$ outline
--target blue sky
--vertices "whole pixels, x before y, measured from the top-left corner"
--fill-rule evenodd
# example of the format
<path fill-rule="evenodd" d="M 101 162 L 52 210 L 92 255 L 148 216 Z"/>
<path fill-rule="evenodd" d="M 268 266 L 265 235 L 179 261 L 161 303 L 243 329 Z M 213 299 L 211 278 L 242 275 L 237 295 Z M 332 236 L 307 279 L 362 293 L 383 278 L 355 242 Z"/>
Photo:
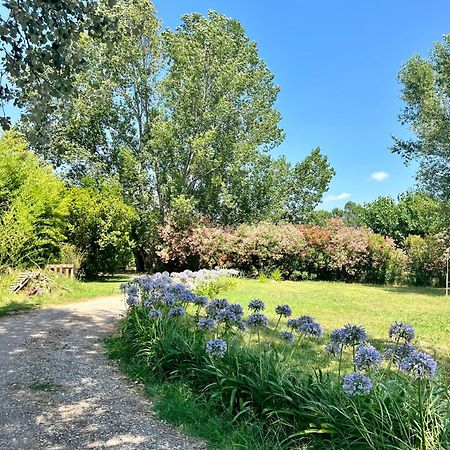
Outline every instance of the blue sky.
<path fill-rule="evenodd" d="M 396 119 L 401 108 L 400 87 L 396 78 L 399 68 L 415 53 L 427 55 L 434 41 L 441 40 L 443 34 L 450 33 L 450 2 L 446 0 L 360 0 L 322 1 L 282 0 L 277 2 L 265 0 L 153 0 L 164 27 L 174 28 L 179 24 L 181 15 L 192 12 L 207 13 L 208 9 L 213 9 L 240 21 L 251 39 L 257 42 L 260 54 L 275 75 L 276 83 L 281 86 L 277 107 L 283 116 L 282 125 L 286 133 L 286 140 L 274 153 L 283 153 L 293 162 L 303 159 L 313 147 L 320 146 L 337 172 L 323 206 L 328 209 L 343 206 L 348 199 L 359 202 L 371 201 L 380 195 L 396 195 L 413 186 L 415 167 L 405 167 L 399 156 L 390 153 L 391 135 L 408 136 Z"/>

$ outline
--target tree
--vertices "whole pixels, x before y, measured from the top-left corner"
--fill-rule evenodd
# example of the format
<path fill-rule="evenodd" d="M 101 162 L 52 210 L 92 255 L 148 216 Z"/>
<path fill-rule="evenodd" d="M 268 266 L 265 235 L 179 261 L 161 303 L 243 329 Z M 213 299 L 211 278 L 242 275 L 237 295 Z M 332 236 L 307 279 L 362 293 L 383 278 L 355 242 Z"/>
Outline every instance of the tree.
<path fill-rule="evenodd" d="M 45 263 L 58 258 L 61 243 L 65 241 L 65 219 L 67 215 L 67 209 L 64 197 L 64 184 L 54 175 L 50 166 L 45 165 L 29 150 L 27 141 L 18 132 L 6 132 L 0 139 L 0 266 L 26 266 Z"/>
<path fill-rule="evenodd" d="M 131 234 L 136 216 L 135 211 L 124 202 L 120 188 L 117 184 L 106 180 L 101 183 L 86 179 L 83 186 L 70 188 L 67 194 L 68 209 L 69 211 L 67 233 L 68 242 L 74 245 L 83 256 L 81 270 L 85 277 L 92 278 L 101 273 L 115 273 L 126 268 L 132 257 L 132 251 L 134 244 Z"/>
<path fill-rule="evenodd" d="M 334 170 L 328 162 L 327 157 L 322 155 L 319 148 L 315 148 L 311 153 L 304 161 L 295 164 L 291 172 L 286 191 L 285 210 L 286 219 L 295 223 L 303 223 L 308 221 L 309 216 L 322 199 L 324 193 L 328 190 L 330 181 L 335 174 Z"/>
<path fill-rule="evenodd" d="M 163 106 L 163 112 L 155 121 L 152 130 L 152 146 L 155 152 L 154 172 L 157 183 L 157 193 L 162 216 L 170 205 L 170 199 L 182 194 L 196 199 L 200 211 L 215 220 L 222 221 L 239 203 L 242 194 L 250 185 L 242 186 L 243 179 L 254 180 L 253 175 L 245 176 L 250 172 L 259 170 L 270 163 L 262 154 L 281 142 L 283 135 L 278 125 L 280 116 L 273 106 L 279 89 L 273 82 L 273 75 L 259 56 L 255 43 L 250 42 L 240 23 L 210 10 L 207 18 L 195 13 L 183 17 L 181 26 L 174 31 L 166 31 L 163 37 L 168 63 L 167 71 L 161 85 Z"/>
<path fill-rule="evenodd" d="M 22 107 L 26 106 L 30 95 L 34 97 L 34 108 L 29 111 L 37 122 L 51 107 L 51 99 L 64 97 L 71 91 L 73 76 L 81 69 L 83 61 L 79 54 L 74 51 L 74 43 L 83 32 L 98 34 L 109 25 L 99 13 L 98 0 L 62 0 L 58 1 L 34 0 L 4 0 L 3 5 L 8 15 L 0 18 L 0 27 L 2 55 L 0 61 L 0 107 L 11 101 L 15 106 Z M 12 123 L 3 111 L 0 121 L 0 128 L 8 129 Z M 116 3 L 110 0 L 109 5 Z"/>
<path fill-rule="evenodd" d="M 394 137 L 395 142 L 391 151 L 398 153 L 407 161 L 414 159 L 419 160 L 420 164 L 418 179 L 429 193 L 445 200 L 450 200 L 450 35 L 445 35 L 442 42 L 436 42 L 428 60 L 418 55 L 413 56 L 402 68 L 399 74 L 399 81 L 403 84 L 402 95 L 405 106 L 399 117 L 402 124 L 407 125 L 416 137 L 405 141 Z"/>

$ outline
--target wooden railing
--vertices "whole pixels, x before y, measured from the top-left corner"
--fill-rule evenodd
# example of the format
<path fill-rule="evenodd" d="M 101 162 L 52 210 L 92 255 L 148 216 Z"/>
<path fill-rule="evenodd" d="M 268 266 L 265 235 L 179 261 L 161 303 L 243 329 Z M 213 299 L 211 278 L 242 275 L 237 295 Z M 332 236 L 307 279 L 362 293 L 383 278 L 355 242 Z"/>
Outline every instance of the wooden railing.
<path fill-rule="evenodd" d="M 74 278 L 75 276 L 75 269 L 73 264 L 48 264 L 46 268 L 51 271 L 62 275 L 70 278 Z"/>

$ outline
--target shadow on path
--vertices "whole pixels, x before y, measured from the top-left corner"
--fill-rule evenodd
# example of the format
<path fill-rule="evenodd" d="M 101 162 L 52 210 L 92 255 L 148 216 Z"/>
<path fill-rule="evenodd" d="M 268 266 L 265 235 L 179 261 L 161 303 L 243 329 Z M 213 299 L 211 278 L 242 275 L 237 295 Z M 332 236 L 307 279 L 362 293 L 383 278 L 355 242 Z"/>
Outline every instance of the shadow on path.
<path fill-rule="evenodd" d="M 118 296 L 104 299 L 36 311 L 20 316 L 13 316 L 0 319 L 0 448 L 33 450 L 38 449 L 194 449 L 207 448 L 202 443 L 185 437 L 182 433 L 152 416 L 150 402 L 141 397 L 104 353 L 102 341 L 111 331 L 124 307 Z"/>

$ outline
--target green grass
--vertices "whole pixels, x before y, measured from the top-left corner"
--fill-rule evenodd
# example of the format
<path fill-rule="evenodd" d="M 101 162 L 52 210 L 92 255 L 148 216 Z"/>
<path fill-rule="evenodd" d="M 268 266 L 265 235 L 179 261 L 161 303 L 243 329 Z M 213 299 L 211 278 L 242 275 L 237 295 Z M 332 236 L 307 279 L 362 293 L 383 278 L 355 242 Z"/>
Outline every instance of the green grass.
<path fill-rule="evenodd" d="M 10 275 L 0 275 L 0 316 L 20 311 L 33 309 L 48 305 L 69 303 L 102 296 L 115 295 L 119 293 L 119 285 L 129 277 L 123 275 L 107 277 L 102 278 L 97 281 L 87 282 L 82 282 L 75 279 L 70 279 L 62 276 L 46 273 L 54 281 L 51 293 L 38 296 L 28 296 L 22 293 L 14 294 L 10 291 L 10 287 L 17 277 L 18 273 L 16 272 Z"/>
<path fill-rule="evenodd" d="M 431 352 L 435 351 L 440 358 L 450 360 L 450 297 L 445 297 L 443 290 L 432 288 L 416 288 L 379 286 L 330 282 L 306 281 L 299 282 L 283 281 L 278 282 L 271 280 L 263 282 L 256 280 L 240 279 L 235 288 L 222 295 L 232 302 L 237 302 L 245 306 L 251 298 L 260 298 L 266 302 L 266 313 L 274 324 L 276 319 L 274 307 L 280 304 L 290 304 L 294 316 L 306 314 L 314 316 L 328 332 L 347 323 L 363 325 L 372 340 L 386 340 L 388 325 L 396 320 L 411 323 L 416 329 L 417 342 L 419 346 Z"/>

